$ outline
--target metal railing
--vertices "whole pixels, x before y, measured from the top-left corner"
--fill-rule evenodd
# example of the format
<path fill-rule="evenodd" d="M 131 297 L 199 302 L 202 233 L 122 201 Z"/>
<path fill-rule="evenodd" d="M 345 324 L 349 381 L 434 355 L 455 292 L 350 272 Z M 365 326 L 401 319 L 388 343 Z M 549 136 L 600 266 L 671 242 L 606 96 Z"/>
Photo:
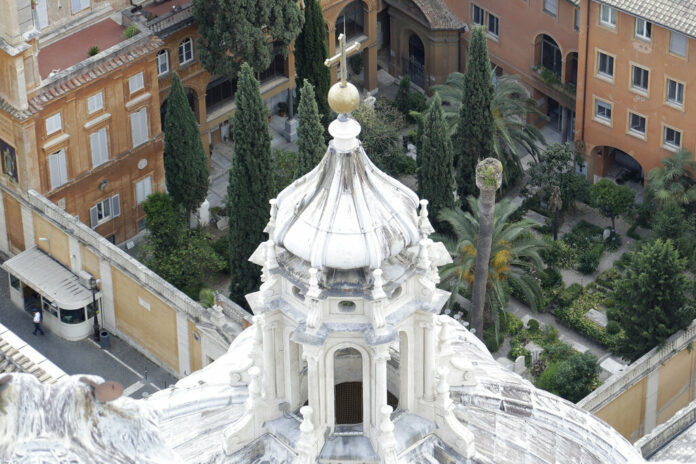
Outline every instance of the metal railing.
<path fill-rule="evenodd" d="M 154 33 L 160 36 L 172 29 L 180 29 L 193 23 L 193 4 L 190 3 L 181 7 L 177 7 L 171 11 L 146 23 L 147 27 Z"/>

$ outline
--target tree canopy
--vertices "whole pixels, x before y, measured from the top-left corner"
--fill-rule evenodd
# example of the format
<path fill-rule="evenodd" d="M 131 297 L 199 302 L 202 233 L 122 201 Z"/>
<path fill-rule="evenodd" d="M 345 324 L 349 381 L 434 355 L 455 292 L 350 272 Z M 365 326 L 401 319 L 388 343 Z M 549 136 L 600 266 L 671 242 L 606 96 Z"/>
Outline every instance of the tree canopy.
<path fill-rule="evenodd" d="M 172 75 L 171 85 L 167 101 L 167 110 L 165 118 L 164 165 L 167 189 L 173 201 L 185 209 L 187 223 L 190 218 L 190 213 L 198 208 L 207 196 L 209 184 L 208 158 L 202 143 L 198 124 L 194 113 L 190 107 L 178 75 L 175 71 Z"/>
<path fill-rule="evenodd" d="M 275 46 L 281 49 L 286 57 L 290 44 L 298 37 L 304 22 L 304 16 L 297 2 L 293 0 L 193 0 L 194 16 L 200 36 L 197 42 L 197 50 L 198 56 L 205 69 L 211 74 L 224 76 L 231 79 L 236 76 L 242 63 L 248 63 L 256 73 L 267 69 L 271 63 Z"/>
<path fill-rule="evenodd" d="M 618 352 L 627 359 L 635 360 L 679 330 L 687 327 L 694 317 L 694 307 L 687 297 L 689 283 L 685 275 L 686 260 L 680 257 L 670 240 L 657 239 L 653 242 L 646 243 L 638 251 L 631 253 L 624 275 L 616 282 L 614 289 L 615 307 L 618 313 L 618 320 L 625 332 L 625 337 L 619 342 Z"/>
<path fill-rule="evenodd" d="M 297 146 L 298 146 L 296 179 L 305 174 L 315 167 L 326 153 L 326 145 L 323 135 L 324 129 L 321 123 L 314 92 L 314 88 L 312 84 L 306 80 L 300 92 L 300 101 L 298 109 L 298 135 Z"/>
<path fill-rule="evenodd" d="M 590 193 L 592 205 L 598 208 L 602 215 L 611 219 L 612 230 L 615 230 L 615 218 L 620 215 L 625 213 L 634 204 L 634 192 L 626 186 L 618 185 L 609 179 L 603 178 L 590 187 Z"/>
<path fill-rule="evenodd" d="M 330 69 L 323 63 L 328 57 L 328 46 L 325 21 L 319 0 L 305 0 L 304 25 L 295 43 L 294 53 L 296 70 L 296 91 L 301 91 L 306 80 L 317 90 L 314 94 L 320 118 L 328 118 L 330 111 L 327 99 L 331 78 Z"/>
<path fill-rule="evenodd" d="M 231 299 L 241 305 L 248 307 L 244 295 L 257 289 L 260 283 L 260 269 L 248 260 L 259 244 L 265 240 L 263 231 L 268 218 L 273 185 L 273 177 L 271 167 L 271 140 L 267 121 L 268 111 L 261 97 L 258 81 L 254 78 L 252 68 L 244 63 L 239 74 L 238 89 L 235 99 L 236 107 L 233 122 L 234 156 L 229 175 L 228 196 L 227 208 L 229 220 L 228 236 L 230 241 L 230 249 Z"/>

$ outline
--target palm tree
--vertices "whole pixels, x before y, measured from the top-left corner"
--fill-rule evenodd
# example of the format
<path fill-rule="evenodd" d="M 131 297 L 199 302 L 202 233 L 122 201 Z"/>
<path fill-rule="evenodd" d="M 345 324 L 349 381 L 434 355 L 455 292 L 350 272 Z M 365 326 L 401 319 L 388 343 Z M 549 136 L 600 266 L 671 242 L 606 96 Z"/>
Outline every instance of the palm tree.
<path fill-rule="evenodd" d="M 495 127 L 494 152 L 495 157 L 503 162 L 506 182 L 513 174 L 521 172 L 522 167 L 518 151 L 518 145 L 536 160 L 541 152 L 540 145 L 545 145 L 545 138 L 539 129 L 534 125 L 527 122 L 527 116 L 531 114 L 541 119 L 548 119 L 539 109 L 535 100 L 527 96 L 527 92 L 517 75 L 506 75 L 495 78 L 494 95 L 491 104 Z M 455 132 L 457 125 L 462 98 L 464 74 L 455 72 L 448 75 L 445 85 L 436 85 L 431 87 L 433 92 L 438 92 L 442 100 L 445 118 L 449 125 L 451 135 Z"/>
<path fill-rule="evenodd" d="M 696 180 L 694 177 L 694 171 L 696 171 L 696 162 L 692 153 L 687 150 L 682 148 L 674 154 L 672 158 L 667 157 L 662 160 L 663 166 L 652 169 L 649 173 L 648 178 L 648 188 L 650 192 L 659 203 L 663 206 L 672 199 L 682 205 L 686 205 L 696 200 Z"/>
<path fill-rule="evenodd" d="M 496 205 L 492 229 L 492 240 L 485 299 L 485 309 L 490 312 L 497 329 L 499 318 L 503 316 L 509 293 L 509 283 L 520 290 L 534 310 L 538 309 L 542 296 L 539 280 L 533 276 L 543 268 L 543 262 L 539 254 L 547 245 L 533 236 L 531 231 L 536 223 L 527 219 L 511 222 L 510 217 L 518 208 L 508 200 L 504 200 Z M 456 235 L 456 239 L 438 238 L 444 242 L 453 259 L 453 263 L 443 266 L 440 273 L 442 283 L 452 294 L 452 303 L 456 295 L 460 295 L 473 286 L 479 229 L 480 207 L 479 201 L 473 197 L 467 197 L 470 212 L 465 212 L 459 209 L 443 209 L 439 215 L 440 220 L 449 223 Z"/>

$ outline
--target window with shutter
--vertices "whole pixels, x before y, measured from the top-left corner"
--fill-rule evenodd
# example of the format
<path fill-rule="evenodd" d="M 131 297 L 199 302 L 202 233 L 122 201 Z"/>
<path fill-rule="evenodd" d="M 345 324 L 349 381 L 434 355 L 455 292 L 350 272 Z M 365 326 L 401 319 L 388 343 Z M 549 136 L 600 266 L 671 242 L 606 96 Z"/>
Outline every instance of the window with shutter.
<path fill-rule="evenodd" d="M 111 197 L 111 211 L 112 217 L 119 217 L 121 213 L 120 198 L 120 194 L 117 194 Z"/>
<path fill-rule="evenodd" d="M 100 92 L 88 98 L 88 113 L 90 114 L 95 112 L 103 108 L 103 94 L 104 93 Z"/>
<path fill-rule="evenodd" d="M 72 12 L 73 14 L 78 12 L 90 6 L 90 0 L 72 0 Z"/>
<path fill-rule="evenodd" d="M 67 170 L 65 154 L 65 150 L 61 149 L 60 151 L 48 156 L 50 186 L 51 190 L 58 188 L 67 182 Z"/>
<path fill-rule="evenodd" d="M 130 115 L 132 137 L 133 147 L 136 147 L 144 143 L 148 140 L 148 129 L 147 108 L 144 108 Z"/>
<path fill-rule="evenodd" d="M 96 228 L 98 224 L 99 221 L 98 216 L 97 206 L 96 205 L 92 207 L 91 207 L 89 211 L 90 219 L 90 224 L 91 228 Z"/>
<path fill-rule="evenodd" d="M 687 39 L 685 35 L 672 31 L 670 33 L 670 52 L 680 56 L 685 57 L 687 53 Z"/>
<path fill-rule="evenodd" d="M 45 119 L 46 135 L 50 135 L 62 129 L 61 113 L 57 113 Z"/>
<path fill-rule="evenodd" d="M 103 128 L 98 131 L 90 134 L 90 140 L 92 160 L 92 164 L 93 168 L 105 163 L 108 159 L 108 141 L 106 128 Z"/>
<path fill-rule="evenodd" d="M 152 192 L 152 186 L 151 177 L 149 176 L 141 180 L 136 183 L 136 201 L 138 205 L 144 202 L 147 198 Z"/>
<path fill-rule="evenodd" d="M 132 94 L 144 88 L 144 77 L 142 72 L 141 72 L 129 78 L 129 92 Z"/>

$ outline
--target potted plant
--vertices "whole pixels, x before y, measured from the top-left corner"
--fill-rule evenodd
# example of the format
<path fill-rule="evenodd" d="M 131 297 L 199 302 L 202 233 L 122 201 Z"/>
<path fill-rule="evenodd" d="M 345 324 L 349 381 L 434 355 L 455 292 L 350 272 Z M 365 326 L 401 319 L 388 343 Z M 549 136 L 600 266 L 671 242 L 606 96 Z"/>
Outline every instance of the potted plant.
<path fill-rule="evenodd" d="M 288 104 L 285 102 L 279 102 L 277 105 L 277 114 L 282 117 L 286 115 L 288 108 Z"/>

